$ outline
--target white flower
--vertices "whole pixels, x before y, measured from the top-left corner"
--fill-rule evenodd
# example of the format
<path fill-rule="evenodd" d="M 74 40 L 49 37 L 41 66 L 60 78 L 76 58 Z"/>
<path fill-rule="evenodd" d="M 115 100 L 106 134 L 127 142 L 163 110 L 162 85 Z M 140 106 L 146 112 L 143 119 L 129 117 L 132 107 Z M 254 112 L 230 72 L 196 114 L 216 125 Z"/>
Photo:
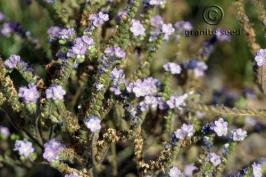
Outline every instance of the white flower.
<path fill-rule="evenodd" d="M 233 140 L 236 141 L 242 141 L 246 138 L 247 134 L 248 133 L 244 130 L 240 128 L 236 129 L 235 129 L 231 131 Z"/>
<path fill-rule="evenodd" d="M 171 34 L 172 34 L 176 31 L 175 30 L 172 24 L 163 24 L 162 26 L 162 30 L 161 28 L 163 35 L 164 33 L 164 39 L 166 39 L 167 40 Z"/>
<path fill-rule="evenodd" d="M 131 24 L 130 31 L 132 32 L 134 36 L 138 36 L 146 34 L 145 33 L 145 29 L 143 25 L 141 24 L 139 20 L 137 20 L 133 19 Z"/>
<path fill-rule="evenodd" d="M 189 177 L 193 177 L 193 171 L 197 169 L 197 167 L 193 164 L 189 164 L 184 167 L 184 172 L 185 176 Z"/>
<path fill-rule="evenodd" d="M 266 64 L 266 49 L 259 49 L 256 54 L 255 59 L 256 62 L 258 66 L 262 66 Z"/>
<path fill-rule="evenodd" d="M 32 153 L 34 152 L 34 149 L 31 142 L 30 142 L 25 139 L 23 140 L 16 140 L 15 145 L 15 146 L 14 150 L 19 152 L 19 154 L 25 157 L 27 157 Z"/>
<path fill-rule="evenodd" d="M 221 162 L 221 157 L 215 153 L 209 153 L 207 156 L 208 161 L 210 161 L 215 167 L 219 165 Z"/>
<path fill-rule="evenodd" d="M 181 171 L 176 167 L 172 167 L 169 171 L 169 173 L 168 173 L 170 177 L 183 177 L 183 175 Z"/>
<path fill-rule="evenodd" d="M 221 137 L 219 136 L 225 136 L 227 135 L 228 127 L 228 123 L 226 121 L 225 122 L 223 118 L 219 118 L 218 120 L 214 122 L 214 124 L 211 128 L 214 130 L 217 135 L 217 136 Z"/>
<path fill-rule="evenodd" d="M 168 106 L 172 109 L 175 108 L 181 109 L 181 107 L 185 105 L 185 100 L 187 99 L 188 95 L 189 94 L 183 94 L 185 95 L 177 96 L 171 96 L 169 100 L 166 102 Z"/>
<path fill-rule="evenodd" d="M 262 173 L 261 164 L 259 164 L 253 163 L 252 165 L 253 177 L 262 177 Z"/>
<path fill-rule="evenodd" d="M 170 72 L 172 74 L 180 74 L 181 73 L 181 69 L 180 65 L 179 65 L 175 63 L 170 62 L 163 65 L 164 70 Z"/>
<path fill-rule="evenodd" d="M 100 120 L 97 116 L 90 115 L 84 122 L 87 128 L 90 129 L 91 132 L 95 132 L 101 129 Z"/>
<path fill-rule="evenodd" d="M 189 124 L 183 124 L 180 129 L 178 129 L 174 132 L 176 137 L 177 138 L 182 140 L 186 138 L 186 137 L 190 137 L 193 136 L 194 132 L 194 130 L 193 125 Z"/>

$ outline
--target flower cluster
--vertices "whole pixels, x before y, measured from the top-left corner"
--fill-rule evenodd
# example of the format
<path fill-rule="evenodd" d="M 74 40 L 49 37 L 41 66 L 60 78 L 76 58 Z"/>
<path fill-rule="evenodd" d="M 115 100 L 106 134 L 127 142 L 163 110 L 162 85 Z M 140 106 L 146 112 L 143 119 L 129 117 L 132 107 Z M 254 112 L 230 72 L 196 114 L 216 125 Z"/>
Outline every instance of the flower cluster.
<path fill-rule="evenodd" d="M 101 129 L 100 119 L 96 116 L 92 115 L 88 116 L 84 121 L 84 123 L 88 129 L 90 129 L 91 132 L 95 132 Z"/>
<path fill-rule="evenodd" d="M 20 155 L 26 157 L 26 158 L 30 156 L 30 154 L 34 152 L 34 147 L 33 149 L 32 143 L 25 139 L 23 140 L 18 140 L 15 142 L 15 146 L 14 150 L 19 152 Z"/>
<path fill-rule="evenodd" d="M 266 49 L 261 49 L 257 51 L 255 58 L 255 60 L 258 66 L 262 66 L 266 64 Z"/>
<path fill-rule="evenodd" d="M 158 86 L 159 88 L 160 84 L 159 80 L 155 79 L 151 77 L 150 77 L 143 79 L 144 80 L 138 79 L 137 81 L 129 83 L 129 85 L 127 87 L 127 91 L 130 93 L 134 93 L 136 97 L 140 97 L 147 96 L 155 95 L 158 91 Z"/>
<path fill-rule="evenodd" d="M 59 160 L 59 156 L 60 152 L 64 149 L 64 145 L 59 142 L 59 141 L 55 139 L 51 139 L 51 140 L 45 143 L 44 145 L 44 149 L 43 158 L 47 160 L 49 162 L 55 161 Z"/>
<path fill-rule="evenodd" d="M 174 133 L 176 138 L 180 139 L 181 140 L 185 139 L 186 138 L 192 137 L 195 131 L 193 127 L 193 125 L 189 124 L 183 124 L 180 129 L 177 129 Z"/>
<path fill-rule="evenodd" d="M 65 96 L 66 92 L 63 88 L 62 86 L 58 85 L 54 85 L 50 86 L 50 87 L 46 89 L 45 94 L 46 92 L 46 97 L 47 99 L 58 100 L 63 100 L 64 98 L 64 94 Z"/>
<path fill-rule="evenodd" d="M 19 88 L 19 92 L 18 96 L 22 98 L 24 102 L 29 103 L 36 103 L 38 99 L 40 96 L 40 95 L 39 91 L 38 91 L 36 86 L 32 84 L 30 84 L 26 87 L 21 87 Z"/>

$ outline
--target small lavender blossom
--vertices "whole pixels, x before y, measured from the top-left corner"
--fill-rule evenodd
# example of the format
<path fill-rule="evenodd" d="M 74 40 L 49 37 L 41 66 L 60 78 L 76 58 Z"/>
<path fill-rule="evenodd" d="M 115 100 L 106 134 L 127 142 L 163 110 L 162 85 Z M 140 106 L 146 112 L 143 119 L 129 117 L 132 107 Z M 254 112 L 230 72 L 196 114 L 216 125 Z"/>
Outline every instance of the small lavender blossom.
<path fill-rule="evenodd" d="M 67 174 L 63 177 L 82 177 L 74 173 L 72 174 Z"/>
<path fill-rule="evenodd" d="M 193 164 L 187 164 L 189 165 L 185 165 L 184 169 L 184 173 L 186 177 L 193 177 L 193 171 L 199 169 Z"/>
<path fill-rule="evenodd" d="M 14 31 L 10 24 L 11 23 L 4 23 L 1 28 L 0 31 L 0 32 L 2 35 L 7 37 L 11 35 L 10 34 Z"/>
<path fill-rule="evenodd" d="M 209 153 L 207 156 L 208 161 L 210 161 L 215 167 L 219 165 L 221 162 L 221 157 L 215 153 Z"/>
<path fill-rule="evenodd" d="M 20 87 L 19 90 L 18 96 L 22 98 L 24 102 L 29 103 L 36 103 L 36 102 L 40 96 L 40 95 L 39 91 L 38 91 L 36 86 L 32 84 L 29 84 L 28 87 Z"/>
<path fill-rule="evenodd" d="M 148 111 L 149 107 L 151 107 L 153 109 L 157 108 L 158 104 L 159 104 L 158 99 L 157 97 L 153 96 L 145 96 L 144 101 L 141 101 L 138 107 L 139 107 L 140 110 L 144 112 L 144 111 Z"/>
<path fill-rule="evenodd" d="M 252 171 L 253 177 L 262 177 L 262 169 L 261 164 L 259 164 L 253 163 L 252 166 Z"/>
<path fill-rule="evenodd" d="M 126 55 L 126 53 L 119 47 L 108 47 L 110 48 L 106 48 L 104 52 L 106 54 L 104 55 L 110 56 L 114 56 L 118 58 L 123 59 Z"/>
<path fill-rule="evenodd" d="M 98 27 L 102 25 L 107 21 L 109 20 L 109 15 L 102 12 L 100 12 L 96 14 L 92 14 L 89 18 L 89 19 L 95 27 Z"/>
<path fill-rule="evenodd" d="M 133 35 L 137 37 L 138 36 L 144 35 L 145 33 L 145 29 L 143 25 L 141 24 L 139 20 L 137 20 L 133 19 L 131 25 L 130 30 L 133 34 Z"/>
<path fill-rule="evenodd" d="M 235 141 L 242 141 L 246 138 L 247 134 L 248 133 L 244 130 L 240 128 L 236 129 L 235 129 L 231 131 L 232 135 L 232 139 Z"/>
<path fill-rule="evenodd" d="M 185 102 L 188 97 L 188 94 L 183 94 L 185 95 L 177 96 L 171 96 L 170 99 L 166 102 L 169 107 L 170 108 L 172 109 L 176 108 L 181 109 L 181 107 L 185 105 Z"/>
<path fill-rule="evenodd" d="M 0 22 L 4 20 L 5 19 L 5 15 L 1 12 L 0 13 Z"/>
<path fill-rule="evenodd" d="M 183 124 L 180 129 L 178 129 L 174 132 L 176 137 L 177 138 L 181 140 L 185 139 L 187 137 L 192 137 L 195 131 L 194 130 L 193 125 L 189 124 Z"/>
<path fill-rule="evenodd" d="M 47 30 L 49 41 L 51 42 L 57 39 L 58 39 L 61 29 L 60 27 L 56 26 L 51 26 L 50 28 L 49 26 L 48 32 Z"/>
<path fill-rule="evenodd" d="M 136 81 L 132 83 L 131 83 L 127 86 L 127 90 L 130 94 L 132 92 L 137 96 L 135 97 L 140 97 L 144 96 L 153 95 L 157 93 L 158 91 L 158 87 L 160 83 L 159 80 L 155 79 L 151 77 L 150 77 L 143 79 L 144 80 L 139 79 Z"/>
<path fill-rule="evenodd" d="M 192 26 L 190 22 L 186 21 L 179 21 L 174 24 L 175 29 L 179 32 L 185 31 L 189 31 L 192 30 L 193 27 Z"/>
<path fill-rule="evenodd" d="M 20 155 L 25 157 L 29 157 L 30 154 L 34 152 L 34 149 L 31 142 L 30 142 L 25 139 L 23 140 L 16 140 L 15 145 L 15 146 L 14 150 L 19 152 Z"/>
<path fill-rule="evenodd" d="M 3 126 L 0 126 L 0 137 L 2 137 L 4 139 L 8 138 L 10 134 L 10 132 L 8 128 Z"/>
<path fill-rule="evenodd" d="M 151 5 L 158 6 L 164 5 L 166 2 L 166 0 L 149 0 L 149 4 Z"/>
<path fill-rule="evenodd" d="M 95 132 L 101 129 L 100 119 L 96 116 L 91 115 L 89 116 L 88 117 L 84 122 L 87 128 L 90 129 L 91 132 Z"/>
<path fill-rule="evenodd" d="M 168 40 L 170 35 L 174 33 L 175 31 L 175 29 L 174 29 L 172 24 L 163 24 L 161 28 L 162 32 L 164 35 L 164 39 Z"/>
<path fill-rule="evenodd" d="M 4 64 L 10 69 L 16 68 L 17 65 L 20 61 L 21 63 L 21 57 L 17 55 L 12 55 L 6 60 L 5 60 Z"/>
<path fill-rule="evenodd" d="M 116 95 L 119 96 L 117 95 L 121 95 L 122 92 L 121 91 L 119 87 L 119 86 L 114 85 L 110 87 L 110 91 Z"/>
<path fill-rule="evenodd" d="M 50 87 L 46 89 L 45 94 L 46 92 L 46 98 L 48 99 L 59 100 L 63 100 L 64 98 L 64 94 L 65 96 L 66 92 L 63 88 L 62 86 L 58 85 L 54 85 L 50 86 Z"/>
<path fill-rule="evenodd" d="M 181 69 L 180 65 L 179 65 L 175 63 L 170 62 L 163 65 L 164 70 L 170 72 L 172 74 L 180 74 L 182 69 Z"/>
<path fill-rule="evenodd" d="M 216 121 L 214 121 L 214 125 L 210 128 L 218 135 L 216 136 L 222 137 L 220 136 L 225 136 L 227 135 L 228 127 L 228 123 L 226 121 L 225 122 L 223 118 L 220 118 Z"/>
<path fill-rule="evenodd" d="M 226 34 L 226 30 L 224 30 L 220 28 L 218 28 L 218 30 L 217 28 L 215 32 L 217 32 L 215 34 L 216 38 L 220 41 L 230 41 L 231 38 L 229 34 Z"/>
<path fill-rule="evenodd" d="M 152 26 L 156 28 L 159 28 L 164 24 L 163 21 L 162 17 L 158 15 L 154 16 L 153 16 L 150 21 L 151 25 Z"/>
<path fill-rule="evenodd" d="M 75 28 L 65 28 L 61 30 L 60 30 L 58 34 L 59 34 L 59 38 L 64 40 L 68 40 L 74 37 L 76 33 L 74 29 Z"/>
<path fill-rule="evenodd" d="M 78 56 L 76 57 L 84 56 L 88 48 L 92 46 L 94 44 L 94 40 L 93 39 L 89 37 L 84 35 L 85 36 L 80 37 L 75 39 L 74 44 L 70 50 L 68 51 L 67 56 L 69 57 L 73 57 Z"/>
<path fill-rule="evenodd" d="M 204 75 L 205 70 L 207 70 L 208 66 L 203 62 L 197 62 L 197 66 L 194 70 L 194 73 L 196 77 L 200 77 Z"/>
<path fill-rule="evenodd" d="M 256 62 L 258 66 L 261 66 L 266 65 L 266 49 L 259 49 L 256 54 L 255 59 Z"/>
<path fill-rule="evenodd" d="M 60 143 L 60 142 L 55 139 L 51 139 L 51 140 L 45 143 L 44 145 L 44 149 L 43 158 L 47 160 L 48 162 L 52 162 L 53 161 L 59 160 L 59 156 L 60 152 L 64 149 L 64 145 Z"/>
<path fill-rule="evenodd" d="M 176 167 L 175 166 L 173 167 L 169 170 L 169 173 L 168 173 L 170 177 L 183 177 L 183 175 L 181 171 Z"/>
<path fill-rule="evenodd" d="M 110 74 L 114 85 L 117 85 L 124 81 L 125 77 L 124 71 L 122 69 L 118 69 L 115 67 L 111 72 L 111 74 Z"/>

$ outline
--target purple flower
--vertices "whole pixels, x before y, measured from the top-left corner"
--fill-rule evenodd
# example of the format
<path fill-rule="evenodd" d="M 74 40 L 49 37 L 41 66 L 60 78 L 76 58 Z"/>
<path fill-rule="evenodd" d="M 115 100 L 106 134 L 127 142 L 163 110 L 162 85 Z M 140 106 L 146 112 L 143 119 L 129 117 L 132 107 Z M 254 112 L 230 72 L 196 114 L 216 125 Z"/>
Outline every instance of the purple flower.
<path fill-rule="evenodd" d="M 115 67 L 111 72 L 110 74 L 114 85 L 119 85 L 119 84 L 124 82 L 125 80 L 125 75 L 123 70 L 122 69 L 118 69 Z"/>
<path fill-rule="evenodd" d="M 95 132 L 101 129 L 101 127 L 100 120 L 97 116 L 91 115 L 87 117 L 84 122 L 87 128 L 90 129 L 91 132 Z"/>
<path fill-rule="evenodd" d="M 59 38 L 65 40 L 69 40 L 73 38 L 76 34 L 75 30 L 73 29 L 75 28 L 65 28 L 63 29 L 62 29 L 58 32 Z"/>
<path fill-rule="evenodd" d="M 261 66 L 266 65 L 266 49 L 259 49 L 256 54 L 255 59 L 256 62 L 258 66 Z"/>
<path fill-rule="evenodd" d="M 199 169 L 193 164 L 189 164 L 185 166 L 184 169 L 184 173 L 186 177 L 193 177 L 193 171 Z"/>
<path fill-rule="evenodd" d="M 65 96 L 66 92 L 63 88 L 62 86 L 58 85 L 54 85 L 50 86 L 47 90 L 46 88 L 45 94 L 46 92 L 46 98 L 48 99 L 59 100 L 63 100 L 64 98 L 64 94 Z"/>
<path fill-rule="evenodd" d="M 143 79 L 144 80 L 138 79 L 138 80 L 134 82 L 129 84 L 127 87 L 127 90 L 130 94 L 131 92 L 135 93 L 136 97 L 139 97 L 151 95 L 155 95 L 158 91 L 158 86 L 160 85 L 160 81 L 151 77 L 150 77 Z"/>
<path fill-rule="evenodd" d="M 8 138 L 10 134 L 10 132 L 8 128 L 3 126 L 0 126 L 0 137 L 2 137 L 4 139 Z"/>
<path fill-rule="evenodd" d="M 13 28 L 11 27 L 10 23 L 4 23 L 1 28 L 0 31 L 0 33 L 4 36 L 8 36 L 13 32 L 14 32 Z"/>
<path fill-rule="evenodd" d="M 172 24 L 163 24 L 161 28 L 162 32 L 164 35 L 164 39 L 168 40 L 170 35 L 174 33 L 175 29 L 174 29 Z"/>
<path fill-rule="evenodd" d="M 104 55 L 110 56 L 114 56 L 118 58 L 123 59 L 126 55 L 126 53 L 119 47 L 108 47 L 110 48 L 106 48 L 104 52 L 106 54 Z"/>
<path fill-rule="evenodd" d="M 15 146 L 14 150 L 19 152 L 20 155 L 26 157 L 27 157 L 32 153 L 34 152 L 34 149 L 31 142 L 30 142 L 25 139 L 23 140 L 16 140 L 15 145 Z"/>
<path fill-rule="evenodd" d="M 262 171 L 262 169 L 261 164 L 259 164 L 253 163 L 252 166 L 252 171 L 253 177 L 262 177 L 263 176 Z"/>
<path fill-rule="evenodd" d="M 149 111 L 147 110 L 151 107 L 152 109 L 156 109 L 160 104 L 161 101 L 162 103 L 162 99 L 161 97 L 149 96 L 145 96 L 144 100 L 141 102 L 140 102 L 139 106 L 138 106 L 141 111 Z"/>
<path fill-rule="evenodd" d="M 85 55 L 86 52 L 88 48 L 92 46 L 94 44 L 94 40 L 91 38 L 87 36 L 81 36 L 83 37 L 76 38 L 74 42 L 74 44 L 70 50 L 68 51 L 67 56 L 69 57 L 73 57 L 77 56 L 77 57 Z"/>
<path fill-rule="evenodd" d="M 193 27 L 192 26 L 190 22 L 186 21 L 180 21 L 176 22 L 174 26 L 175 26 L 175 29 L 179 32 L 188 31 L 192 30 Z"/>
<path fill-rule="evenodd" d="M 173 167 L 169 170 L 169 173 L 168 173 L 170 177 L 183 177 L 183 175 L 181 171 L 176 167 L 175 166 Z"/>
<path fill-rule="evenodd" d="M 204 75 L 205 70 L 207 70 L 208 66 L 203 62 L 197 62 L 197 66 L 194 70 L 194 73 L 196 77 L 200 77 Z"/>
<path fill-rule="evenodd" d="M 236 129 L 235 129 L 231 131 L 232 135 L 232 139 L 235 141 L 242 141 L 246 138 L 247 134 L 248 133 L 244 130 L 240 128 Z"/>
<path fill-rule="evenodd" d="M 187 99 L 188 95 L 189 94 L 183 94 L 185 95 L 177 96 L 171 96 L 169 100 L 166 102 L 168 106 L 172 109 L 175 108 L 181 109 L 181 107 L 185 105 L 185 100 Z"/>
<path fill-rule="evenodd" d="M 12 55 L 3 63 L 10 69 L 16 68 L 17 65 L 20 61 L 21 63 L 21 57 L 17 55 Z"/>
<path fill-rule="evenodd" d="M 144 35 L 145 33 L 145 29 L 143 25 L 141 24 L 139 20 L 137 20 L 133 19 L 131 25 L 130 30 L 133 34 L 133 35 L 137 37 L 138 36 Z"/>
<path fill-rule="evenodd" d="M 114 85 L 110 87 L 110 91 L 112 92 L 116 95 L 121 95 L 122 92 L 121 91 L 119 87 L 115 85 Z"/>
<path fill-rule="evenodd" d="M 163 65 L 164 70 L 170 72 L 172 74 L 180 74 L 181 73 L 181 69 L 180 65 L 179 65 L 175 63 L 170 62 Z"/>
<path fill-rule="evenodd" d="M 184 139 L 187 137 L 192 137 L 194 133 L 194 130 L 193 125 L 189 124 L 183 124 L 180 129 L 177 129 L 174 133 L 176 138 L 183 140 Z"/>
<path fill-rule="evenodd" d="M 166 0 L 149 0 L 149 4 L 151 5 L 158 6 L 164 5 L 166 2 Z"/>
<path fill-rule="evenodd" d="M 219 41 L 230 41 L 231 38 L 229 34 L 226 34 L 226 31 L 220 28 L 216 29 L 215 33 L 216 31 L 215 35 Z"/>
<path fill-rule="evenodd" d="M 228 123 L 226 121 L 225 122 L 223 118 L 219 118 L 218 120 L 214 122 L 214 124 L 211 128 L 217 135 L 217 136 L 221 137 L 219 136 L 226 136 L 227 134 L 228 127 Z"/>
<path fill-rule="evenodd" d="M 102 12 L 100 12 L 96 14 L 92 14 L 89 18 L 89 19 L 95 27 L 98 27 L 104 24 L 104 22 L 108 21 L 109 19 L 109 15 Z"/>
<path fill-rule="evenodd" d="M 59 160 L 59 156 L 60 152 L 64 149 L 64 145 L 60 143 L 60 142 L 55 139 L 51 139 L 51 140 L 45 143 L 44 145 L 44 149 L 43 158 L 45 159 L 49 162 L 57 160 Z"/>
<path fill-rule="evenodd" d="M 22 98 L 24 102 L 29 103 L 31 102 L 36 103 L 37 99 L 40 97 L 40 93 L 38 91 L 36 86 L 32 84 L 29 84 L 28 87 L 21 87 L 19 88 L 19 92 L 18 96 Z"/>
<path fill-rule="evenodd" d="M 221 157 L 215 153 L 209 153 L 207 156 L 207 160 L 211 162 L 215 167 L 219 165 L 221 162 Z"/>
<path fill-rule="evenodd" d="M 67 174 L 63 177 L 82 177 L 74 173 L 72 174 Z"/>
<path fill-rule="evenodd" d="M 157 15 L 155 16 L 153 16 L 150 21 L 151 25 L 152 26 L 158 28 L 160 28 L 163 24 L 163 20 L 161 16 Z"/>
<path fill-rule="evenodd" d="M 110 91 L 114 93 L 116 95 L 120 95 L 122 93 L 119 87 L 120 85 L 121 84 L 125 82 L 125 75 L 123 70 L 121 69 L 114 68 L 111 72 L 110 74 L 112 79 L 112 86 L 110 87 Z"/>
<path fill-rule="evenodd" d="M 0 22 L 4 20 L 5 20 L 5 16 L 1 11 L 0 13 Z"/>
<path fill-rule="evenodd" d="M 60 27 L 56 26 L 51 26 L 48 30 L 47 32 L 48 34 L 49 41 L 51 42 L 59 38 L 60 33 L 61 29 Z"/>

